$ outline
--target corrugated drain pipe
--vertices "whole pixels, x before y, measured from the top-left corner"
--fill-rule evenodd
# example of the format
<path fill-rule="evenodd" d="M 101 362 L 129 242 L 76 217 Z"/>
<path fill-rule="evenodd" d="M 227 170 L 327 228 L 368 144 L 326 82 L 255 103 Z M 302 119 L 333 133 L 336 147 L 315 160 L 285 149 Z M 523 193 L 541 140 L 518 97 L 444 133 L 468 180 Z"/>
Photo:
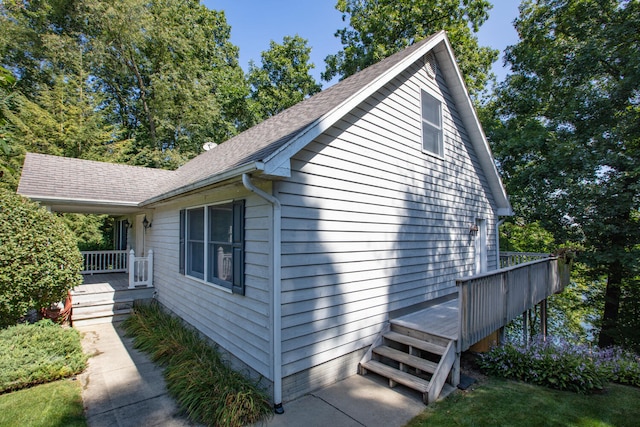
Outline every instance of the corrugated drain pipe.
<path fill-rule="evenodd" d="M 246 173 L 242 175 L 242 181 L 245 188 L 253 192 L 270 203 L 273 207 L 273 236 L 272 240 L 273 246 L 272 250 L 273 258 L 272 272 L 273 286 L 273 332 L 272 336 L 273 342 L 273 385 L 274 413 L 279 414 L 284 413 L 282 402 L 282 360 L 281 337 L 281 205 L 278 199 L 271 195 L 256 187 L 251 180 L 251 176 Z"/>

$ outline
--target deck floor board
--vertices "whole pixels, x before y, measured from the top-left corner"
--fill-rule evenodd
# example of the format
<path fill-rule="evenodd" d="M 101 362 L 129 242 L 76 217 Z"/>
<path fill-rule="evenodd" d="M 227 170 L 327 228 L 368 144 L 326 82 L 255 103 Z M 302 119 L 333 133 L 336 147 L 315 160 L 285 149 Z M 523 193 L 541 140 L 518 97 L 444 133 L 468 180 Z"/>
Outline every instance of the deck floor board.
<path fill-rule="evenodd" d="M 392 320 L 393 323 L 409 328 L 436 335 L 446 338 L 456 340 L 458 339 L 459 324 L 458 309 L 458 299 L 456 298 L 400 317 Z"/>

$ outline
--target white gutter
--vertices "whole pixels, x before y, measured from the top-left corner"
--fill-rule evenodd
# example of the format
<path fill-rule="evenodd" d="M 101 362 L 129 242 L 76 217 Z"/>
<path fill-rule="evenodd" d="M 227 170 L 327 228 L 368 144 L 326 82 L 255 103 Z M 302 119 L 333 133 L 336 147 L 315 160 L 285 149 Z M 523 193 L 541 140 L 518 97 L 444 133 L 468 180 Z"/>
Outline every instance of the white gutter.
<path fill-rule="evenodd" d="M 221 173 L 212 175 L 200 180 L 168 191 L 155 196 L 142 202 L 139 206 L 147 206 L 193 191 L 231 179 L 235 178 L 239 175 L 258 170 L 264 170 L 264 165 L 260 162 L 252 162 Z"/>
<path fill-rule="evenodd" d="M 251 180 L 250 175 L 243 173 L 242 180 L 244 187 L 253 192 L 270 203 L 273 207 L 273 236 L 272 240 L 273 246 L 272 252 L 273 256 L 272 269 L 273 291 L 273 331 L 272 335 L 273 345 L 273 388 L 274 410 L 276 414 L 281 414 L 285 412 L 282 406 L 282 365 L 281 324 L 281 204 L 277 198 L 256 187 Z"/>

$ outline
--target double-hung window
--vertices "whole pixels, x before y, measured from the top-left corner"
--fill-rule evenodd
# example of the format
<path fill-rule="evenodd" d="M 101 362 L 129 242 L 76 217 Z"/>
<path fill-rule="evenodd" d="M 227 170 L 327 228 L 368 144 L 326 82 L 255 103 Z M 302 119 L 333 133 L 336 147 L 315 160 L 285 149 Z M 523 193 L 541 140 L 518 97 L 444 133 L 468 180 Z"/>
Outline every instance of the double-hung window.
<path fill-rule="evenodd" d="M 421 91 L 421 98 L 422 120 L 422 139 L 423 151 L 440 156 L 444 155 L 442 120 L 442 106 L 441 101 L 424 91 Z"/>
<path fill-rule="evenodd" d="M 180 214 L 180 272 L 188 276 L 230 289 L 235 293 L 244 294 L 244 201 L 239 201 L 198 207 L 182 210 Z"/>

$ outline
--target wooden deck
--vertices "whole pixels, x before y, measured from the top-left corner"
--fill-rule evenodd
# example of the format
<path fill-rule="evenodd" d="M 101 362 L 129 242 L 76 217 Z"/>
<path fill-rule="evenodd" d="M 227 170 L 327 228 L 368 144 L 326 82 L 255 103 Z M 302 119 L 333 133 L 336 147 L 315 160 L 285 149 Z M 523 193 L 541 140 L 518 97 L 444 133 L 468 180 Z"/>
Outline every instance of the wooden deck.
<path fill-rule="evenodd" d="M 127 273 L 109 273 L 105 274 L 89 274 L 83 275 L 83 284 L 74 288 L 72 292 L 77 293 L 105 292 L 109 291 L 124 290 L 128 289 L 129 283 L 129 277 Z"/>
<path fill-rule="evenodd" d="M 123 320 L 129 315 L 136 300 L 152 300 L 155 289 L 144 285 L 130 290 L 129 285 L 129 275 L 125 273 L 108 273 L 102 274 L 84 275 L 84 283 L 72 289 L 72 321 L 74 325 L 86 325 L 98 323 L 114 322 Z"/>
<path fill-rule="evenodd" d="M 459 329 L 458 300 L 459 299 L 455 298 L 391 320 L 391 323 L 403 326 L 408 328 L 453 340 L 458 340 Z"/>

